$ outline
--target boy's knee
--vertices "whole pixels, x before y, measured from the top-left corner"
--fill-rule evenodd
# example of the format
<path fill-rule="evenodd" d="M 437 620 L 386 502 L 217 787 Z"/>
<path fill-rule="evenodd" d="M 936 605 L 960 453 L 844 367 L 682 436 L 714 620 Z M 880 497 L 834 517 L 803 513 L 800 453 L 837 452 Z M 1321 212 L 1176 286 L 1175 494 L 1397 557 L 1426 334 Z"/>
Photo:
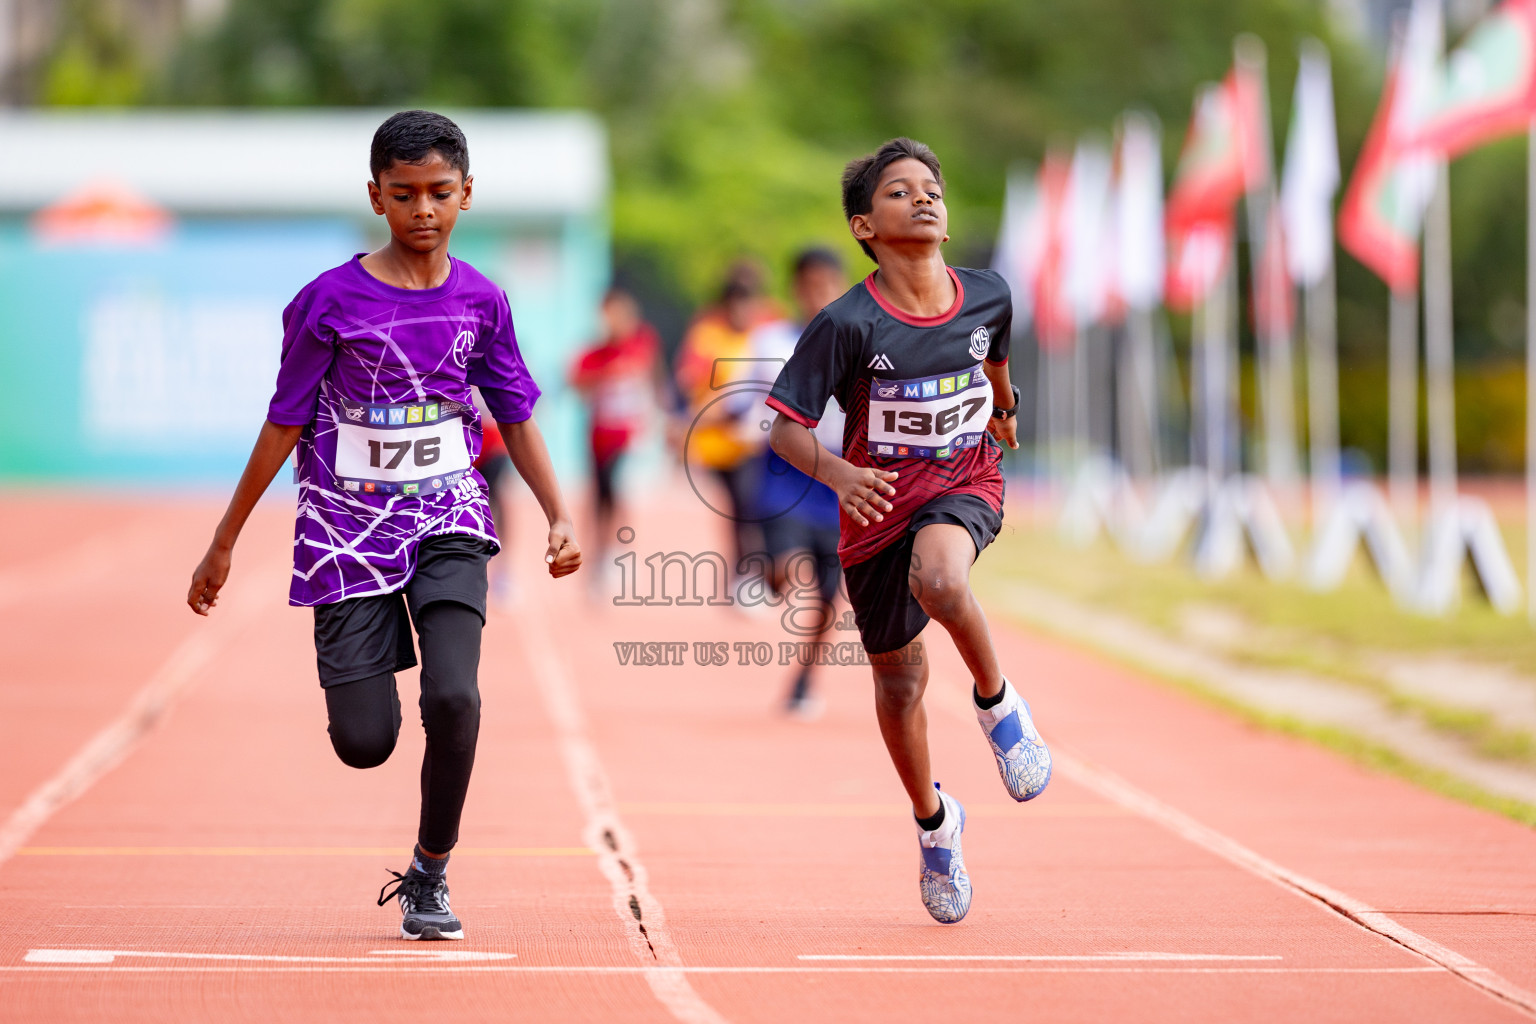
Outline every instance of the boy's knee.
<path fill-rule="evenodd" d="M 925 682 L 919 671 L 886 670 L 875 675 L 877 705 L 883 710 L 900 714 L 905 713 L 921 703 Z"/>
<path fill-rule="evenodd" d="M 431 729 L 439 725 L 450 726 L 468 721 L 478 721 L 481 705 L 478 689 L 460 689 L 423 695 L 421 702 L 423 721 Z"/>
<path fill-rule="evenodd" d="M 943 625 L 955 620 L 963 614 L 969 602 L 970 596 L 966 574 L 946 571 L 942 566 L 913 573 L 909 578 L 909 585 L 925 614 Z"/>
<path fill-rule="evenodd" d="M 373 768 L 383 764 L 391 755 L 397 740 L 397 731 L 393 730 L 358 728 L 354 726 L 343 726 L 333 721 L 328 728 L 333 748 L 342 762 L 350 767 L 361 769 Z"/>

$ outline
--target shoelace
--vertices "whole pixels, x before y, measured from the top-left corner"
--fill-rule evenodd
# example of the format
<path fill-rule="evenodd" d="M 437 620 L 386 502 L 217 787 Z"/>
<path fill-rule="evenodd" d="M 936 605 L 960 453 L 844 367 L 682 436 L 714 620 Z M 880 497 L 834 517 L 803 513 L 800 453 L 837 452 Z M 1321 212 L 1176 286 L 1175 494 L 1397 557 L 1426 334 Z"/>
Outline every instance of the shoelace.
<path fill-rule="evenodd" d="M 446 900 L 446 883 L 445 878 L 410 872 L 403 874 L 390 870 L 395 880 L 381 888 L 378 905 L 382 906 L 397 897 L 402 899 L 406 911 L 427 914 L 445 914 L 450 913 Z"/>

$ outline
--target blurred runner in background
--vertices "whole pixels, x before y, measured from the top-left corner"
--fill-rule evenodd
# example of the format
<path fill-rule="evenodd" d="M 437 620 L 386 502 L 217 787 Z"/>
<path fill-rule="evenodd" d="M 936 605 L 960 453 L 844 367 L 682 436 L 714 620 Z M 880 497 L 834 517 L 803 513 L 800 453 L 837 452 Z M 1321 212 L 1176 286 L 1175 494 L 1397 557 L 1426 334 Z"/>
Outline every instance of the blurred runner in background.
<path fill-rule="evenodd" d="M 834 605 L 841 575 L 838 557 L 839 529 L 838 502 L 834 491 L 790 465 L 766 445 L 759 461 L 756 507 L 768 553 L 773 561 L 773 582 L 776 590 L 819 595 L 820 603 L 815 609 L 801 609 L 784 623 L 801 640 L 822 641 L 835 622 Z M 821 247 L 804 250 L 794 261 L 792 283 L 798 318 L 774 321 L 755 328 L 749 336 L 749 357 L 782 366 L 794 352 L 802 330 L 825 306 L 843 294 L 847 286 L 843 263 L 835 253 Z M 811 692 L 812 665 L 803 666 L 794 680 L 785 706 L 790 714 L 810 720 L 820 716 L 824 702 Z M 834 455 L 841 455 L 845 415 L 834 398 L 829 400 L 814 432 L 823 447 Z M 748 430 L 772 421 L 776 414 L 760 400 L 746 416 Z"/>
<path fill-rule="evenodd" d="M 644 320 L 638 301 L 625 289 L 613 286 L 605 295 L 600 308 L 604 337 L 580 355 L 573 368 L 571 382 L 586 402 L 590 418 L 590 441 L 594 487 L 594 531 L 597 566 L 608 567 L 607 552 L 612 533 L 616 503 L 615 480 L 620 459 L 644 426 L 653 398 L 657 408 L 666 408 L 666 387 L 661 375 L 660 345 L 656 330 Z M 591 575 L 591 587 L 600 590 L 606 577 L 603 569 Z"/>
<path fill-rule="evenodd" d="M 746 556 L 763 551 L 761 531 L 753 520 L 756 462 L 752 457 L 757 447 L 743 437 L 740 424 L 741 406 L 725 391 L 748 363 L 750 330 L 778 316 L 763 298 L 763 276 L 757 265 L 743 261 L 730 268 L 718 305 L 701 312 L 685 334 L 677 356 L 675 374 L 678 389 L 685 402 L 685 421 L 674 438 L 683 459 L 703 468 L 721 484 L 725 492 L 724 514 L 731 520 L 734 550 L 730 565 L 733 581 L 743 570 Z"/>

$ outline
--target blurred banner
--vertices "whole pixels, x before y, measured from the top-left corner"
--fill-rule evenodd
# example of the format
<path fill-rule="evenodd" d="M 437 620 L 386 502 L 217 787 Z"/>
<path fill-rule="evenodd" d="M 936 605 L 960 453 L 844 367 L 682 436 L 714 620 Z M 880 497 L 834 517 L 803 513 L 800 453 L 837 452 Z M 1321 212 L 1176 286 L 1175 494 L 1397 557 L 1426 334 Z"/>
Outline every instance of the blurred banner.
<path fill-rule="evenodd" d="M 264 416 L 278 364 L 283 307 L 314 276 L 384 242 L 382 221 L 371 213 L 366 192 L 369 139 L 387 111 L 0 113 L 0 377 L 29 385 L 0 409 L 0 480 L 68 480 L 150 486 L 231 479 L 239 473 Z M 453 252 L 507 288 L 524 357 L 545 395 L 536 410 L 562 473 L 582 470 L 580 404 L 566 385 L 570 361 L 595 330 L 595 311 L 610 274 L 607 153 L 603 128 L 586 114 L 468 113 L 456 116 L 469 139 L 475 203 L 454 232 Z M 278 151 L 299 155 L 303 169 L 269 160 Z M 37 174 L 38 153 L 47 153 L 48 174 Z"/>

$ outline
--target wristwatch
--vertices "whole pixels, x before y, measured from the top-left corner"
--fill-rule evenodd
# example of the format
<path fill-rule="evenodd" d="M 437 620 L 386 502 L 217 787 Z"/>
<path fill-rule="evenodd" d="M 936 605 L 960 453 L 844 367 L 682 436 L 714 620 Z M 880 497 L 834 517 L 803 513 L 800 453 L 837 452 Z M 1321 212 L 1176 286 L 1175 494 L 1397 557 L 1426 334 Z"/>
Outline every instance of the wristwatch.
<path fill-rule="evenodd" d="M 1006 410 L 993 406 L 991 418 L 1005 420 L 1016 417 L 1020 408 L 1021 394 L 1018 385 L 1011 385 L 1013 400 L 1012 406 Z"/>

